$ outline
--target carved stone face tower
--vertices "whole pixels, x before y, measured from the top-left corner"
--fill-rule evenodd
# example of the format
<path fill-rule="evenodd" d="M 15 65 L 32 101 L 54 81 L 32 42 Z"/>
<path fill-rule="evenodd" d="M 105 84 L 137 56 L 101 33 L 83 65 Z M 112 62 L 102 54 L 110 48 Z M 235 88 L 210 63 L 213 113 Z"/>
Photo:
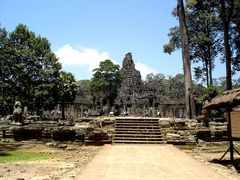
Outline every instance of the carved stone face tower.
<path fill-rule="evenodd" d="M 124 89 L 125 90 L 130 90 L 134 91 L 139 89 L 142 83 L 141 79 L 141 75 L 139 71 L 135 69 L 135 65 L 132 58 L 132 54 L 130 52 L 126 54 L 124 60 L 123 58 L 123 63 L 121 71 L 124 77 L 122 84 L 122 86 Z"/>
<path fill-rule="evenodd" d="M 116 99 L 116 103 L 125 109 L 126 108 L 133 107 L 131 106 L 135 104 L 135 93 L 140 91 L 142 88 L 142 86 L 141 75 L 139 71 L 135 69 L 135 65 L 133 59 L 132 60 L 132 55 L 130 52 L 126 54 L 124 59 L 123 60 L 122 69 L 120 70 L 123 75 L 123 79 L 121 87 L 118 92 L 118 98 Z"/>
<path fill-rule="evenodd" d="M 123 69 L 135 69 L 135 65 L 132 58 L 132 54 L 130 52 L 126 54 L 124 59 L 123 62 Z"/>

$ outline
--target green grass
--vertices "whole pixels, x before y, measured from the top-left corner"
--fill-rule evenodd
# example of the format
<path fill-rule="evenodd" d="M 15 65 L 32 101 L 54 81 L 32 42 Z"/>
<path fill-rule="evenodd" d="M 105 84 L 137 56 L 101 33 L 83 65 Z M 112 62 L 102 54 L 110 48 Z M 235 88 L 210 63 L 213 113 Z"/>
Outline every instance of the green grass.
<path fill-rule="evenodd" d="M 51 158 L 56 155 L 56 153 L 38 152 L 31 152 L 16 150 L 12 150 L 14 151 L 0 151 L 0 163 L 5 163 L 19 161 L 31 161 L 42 160 L 46 160 Z"/>

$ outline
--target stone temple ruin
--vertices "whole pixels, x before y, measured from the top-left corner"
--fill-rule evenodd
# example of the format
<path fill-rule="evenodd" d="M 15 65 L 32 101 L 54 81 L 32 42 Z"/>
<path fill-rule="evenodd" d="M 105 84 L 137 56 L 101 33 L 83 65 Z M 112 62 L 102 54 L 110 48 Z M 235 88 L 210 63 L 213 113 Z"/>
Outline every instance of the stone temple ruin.
<path fill-rule="evenodd" d="M 122 85 L 118 92 L 118 96 L 115 102 L 115 105 L 120 107 L 128 111 L 130 115 L 138 116 L 144 115 L 143 111 L 148 111 L 149 116 L 156 116 L 158 110 L 163 117 L 174 117 L 179 115 L 183 116 L 185 112 L 184 107 L 184 103 L 183 105 L 184 100 L 178 100 L 174 101 L 170 100 L 170 98 L 163 94 L 163 89 L 162 82 L 158 82 L 158 84 L 144 84 L 141 78 L 140 71 L 136 70 L 134 62 L 132 58 L 132 53 L 127 53 L 124 57 L 121 71 L 124 77 L 125 77 L 122 83 Z"/>
<path fill-rule="evenodd" d="M 119 111 L 119 115 L 123 112 L 127 112 L 128 116 L 121 117 L 117 116 L 109 116 L 109 113 L 106 113 L 107 116 L 95 116 L 100 107 L 105 105 L 103 99 L 95 99 L 89 92 L 82 88 L 80 83 L 77 98 L 73 104 L 66 104 L 65 112 L 67 119 L 63 121 L 60 116 L 59 108 L 42 114 L 41 116 L 30 115 L 27 113 L 23 113 L 19 102 L 15 104 L 15 111 L 10 115 L 0 120 L 0 140 L 8 142 L 12 139 L 18 141 L 32 139 L 62 141 L 74 141 L 86 144 L 124 143 L 161 144 L 161 143 L 176 144 L 196 144 L 199 140 L 208 141 L 225 141 L 227 138 L 227 124 L 225 120 L 220 122 L 210 122 L 209 127 L 205 127 L 202 120 L 188 120 L 183 118 L 185 113 L 183 95 L 179 98 L 168 96 L 164 93 L 164 88 L 161 81 L 145 83 L 141 79 L 141 74 L 135 67 L 131 53 L 127 53 L 124 59 L 121 71 L 125 77 L 121 87 L 118 91 L 118 95 L 113 104 L 112 108 Z M 21 118 L 16 118 L 19 113 L 20 112 Z M 144 117 L 146 111 L 150 114 Z M 89 116 L 84 116 L 86 111 Z"/>
<path fill-rule="evenodd" d="M 185 117 L 184 93 L 181 97 L 176 98 L 170 97 L 164 94 L 163 91 L 164 88 L 161 81 L 155 82 L 148 82 L 147 84 L 142 81 L 140 71 L 136 70 L 134 62 L 131 53 L 127 53 L 123 60 L 121 71 L 124 78 L 120 88 L 118 90 L 118 94 L 111 109 L 114 109 L 116 113 L 114 114 L 118 115 L 126 113 L 132 116 L 144 116 L 144 112 L 147 111 L 148 115 L 152 117 L 156 116 L 167 117 Z M 71 104 L 66 105 L 66 114 L 70 114 L 74 117 L 83 117 L 85 112 L 90 110 L 92 115 L 97 115 L 100 108 L 105 106 L 104 99 L 97 100 L 93 97 L 81 87 L 81 80 L 79 84 L 78 93 L 75 102 Z"/>

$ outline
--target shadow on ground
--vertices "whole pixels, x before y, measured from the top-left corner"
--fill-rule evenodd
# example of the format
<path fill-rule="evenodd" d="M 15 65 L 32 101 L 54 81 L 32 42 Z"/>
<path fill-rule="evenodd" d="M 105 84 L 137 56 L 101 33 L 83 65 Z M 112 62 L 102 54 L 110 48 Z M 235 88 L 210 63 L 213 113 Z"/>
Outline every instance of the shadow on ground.
<path fill-rule="evenodd" d="M 240 158 L 235 159 L 234 161 L 228 160 L 224 160 L 214 159 L 210 161 L 209 162 L 222 165 L 228 167 L 226 168 L 230 168 L 234 167 L 237 172 L 240 173 Z"/>
<path fill-rule="evenodd" d="M 7 143 L 5 144 L 0 144 L 0 153 L 3 151 L 11 150 L 15 150 L 19 148 L 19 147 L 23 145 L 24 144 L 18 143 L 19 144 L 13 143 Z"/>

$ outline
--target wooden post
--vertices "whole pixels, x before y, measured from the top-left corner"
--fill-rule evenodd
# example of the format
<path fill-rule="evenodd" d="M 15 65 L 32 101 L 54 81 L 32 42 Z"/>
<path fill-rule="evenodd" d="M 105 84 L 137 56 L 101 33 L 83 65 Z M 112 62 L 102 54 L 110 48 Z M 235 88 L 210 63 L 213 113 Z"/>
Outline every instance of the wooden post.
<path fill-rule="evenodd" d="M 227 109 L 227 114 L 228 128 L 228 137 L 230 145 L 229 149 L 230 153 L 230 160 L 233 161 L 234 161 L 234 149 L 232 135 L 231 120 L 231 110 L 229 109 Z"/>

